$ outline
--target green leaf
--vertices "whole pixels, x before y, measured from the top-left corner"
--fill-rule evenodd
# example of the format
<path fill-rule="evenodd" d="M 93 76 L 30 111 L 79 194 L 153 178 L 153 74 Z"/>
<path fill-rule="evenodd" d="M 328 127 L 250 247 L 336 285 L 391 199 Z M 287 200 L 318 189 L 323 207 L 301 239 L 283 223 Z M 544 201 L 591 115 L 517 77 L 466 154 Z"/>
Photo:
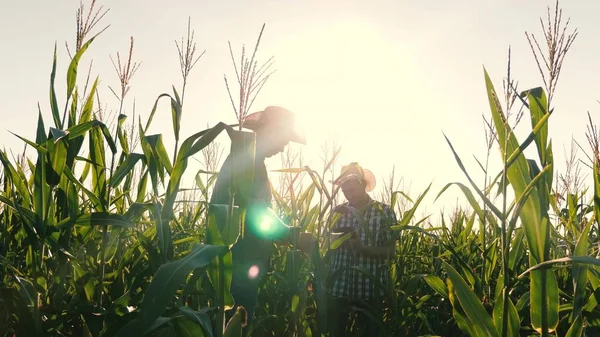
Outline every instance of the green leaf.
<path fill-rule="evenodd" d="M 123 227 L 119 226 L 111 228 L 109 238 L 106 246 L 103 258 L 106 264 L 110 263 L 116 254 L 120 244 L 120 235 L 122 231 Z"/>
<path fill-rule="evenodd" d="M 33 175 L 34 180 L 33 193 L 33 203 L 36 216 L 36 220 L 35 225 L 37 233 L 43 237 L 45 237 L 49 209 L 51 202 L 51 190 L 46 180 L 47 176 L 46 171 L 46 166 L 44 160 L 45 154 L 38 152 L 38 156 Z"/>
<path fill-rule="evenodd" d="M 121 146 L 121 148 L 125 154 L 129 154 L 130 150 L 129 149 L 129 145 L 123 129 L 123 125 L 125 121 L 127 118 L 127 116 L 121 113 L 118 117 L 117 130 L 117 134 L 119 142 Z"/>
<path fill-rule="evenodd" d="M 299 298 L 297 294 L 294 294 L 292 298 L 291 308 L 291 312 L 295 314 L 298 307 L 299 302 Z"/>
<path fill-rule="evenodd" d="M 538 264 L 528 269 L 522 273 L 517 277 L 522 280 L 526 275 L 534 271 L 543 270 L 551 268 L 555 265 L 561 263 L 585 264 L 590 265 L 600 266 L 600 259 L 595 258 L 590 256 L 572 256 L 570 257 L 566 257 L 549 260 Z"/>
<path fill-rule="evenodd" d="M 345 234 L 340 236 L 333 241 L 328 249 L 331 250 L 335 250 L 339 248 L 342 244 L 351 238 L 352 234 L 353 233 L 347 233 Z"/>
<path fill-rule="evenodd" d="M 237 241 L 240 232 L 241 220 L 239 207 L 234 205 L 233 210 L 229 205 L 217 204 L 209 204 L 209 227 L 215 225 L 219 233 L 218 237 L 215 237 L 212 228 L 206 233 L 207 237 L 207 243 L 210 244 L 226 245 L 230 247 Z"/>
<path fill-rule="evenodd" d="M 94 124 L 89 124 L 90 122 L 93 106 L 94 98 L 96 93 L 98 82 L 98 76 L 92 86 L 88 97 L 81 112 L 78 122 L 73 121 L 72 126 L 70 122 L 66 131 L 68 132 L 68 142 L 69 144 L 68 149 L 67 166 L 73 169 L 73 164 L 83 145 L 85 134 Z M 86 130 L 86 125 L 90 125 L 87 129 Z M 82 129 L 82 133 L 78 131 Z"/>
<path fill-rule="evenodd" d="M 200 336 L 204 336 L 213 337 L 213 331 L 211 323 L 211 319 L 208 312 L 214 310 L 214 308 L 204 308 L 198 311 L 195 311 L 187 307 L 180 307 L 179 309 L 181 313 L 187 316 L 191 320 L 203 328 L 204 334 Z"/>
<path fill-rule="evenodd" d="M 129 219 L 122 215 L 112 213 L 104 212 L 93 212 L 91 213 L 86 213 L 81 215 L 75 220 L 75 224 L 83 226 L 92 226 L 109 225 L 121 227 L 133 228 L 134 225 Z"/>
<path fill-rule="evenodd" d="M 93 208 L 95 208 L 99 207 L 102 203 L 98 196 L 88 189 L 76 178 L 68 167 L 66 167 L 64 171 L 65 176 L 79 188 L 89 199 L 92 203 Z"/>
<path fill-rule="evenodd" d="M 596 220 L 597 223 L 600 223 L 600 164 L 597 157 L 594 159 L 593 170 L 594 192 L 593 201 L 594 199 L 594 216 Z"/>
<path fill-rule="evenodd" d="M 200 325 L 199 325 L 191 319 L 187 317 L 178 317 L 173 320 L 173 324 L 177 333 L 177 337 L 205 337 L 204 331 Z"/>
<path fill-rule="evenodd" d="M 471 191 L 468 187 L 461 183 L 457 182 L 453 183 L 449 183 L 440 191 L 436 197 L 436 201 L 449 187 L 453 185 L 457 185 L 461 190 L 469 202 L 469 203 L 482 221 L 485 217 L 484 214 L 479 204 L 475 199 Z"/>
<path fill-rule="evenodd" d="M 174 215 L 173 208 L 179 189 L 180 182 L 188 163 L 188 157 L 193 155 L 207 146 L 226 128 L 232 128 L 221 122 L 210 129 L 199 132 L 189 137 L 183 142 L 177 155 L 176 163 L 173 168 L 167 189 L 164 203 L 162 211 L 163 211 L 163 219 L 172 219 Z"/>
<path fill-rule="evenodd" d="M 86 123 L 92 121 L 92 117 L 95 95 L 96 97 L 97 86 L 99 82 L 99 77 L 98 75 L 94 81 L 88 96 L 84 104 L 83 108 L 79 117 L 79 120 L 77 124 Z"/>
<path fill-rule="evenodd" d="M 496 298 L 496 302 L 494 306 L 493 313 L 493 320 L 496 327 L 499 335 L 511 337 L 519 337 L 520 323 L 519 316 L 517 310 L 509 296 L 507 297 L 508 301 L 508 307 L 507 311 L 508 317 L 506 318 L 507 334 L 502 334 L 504 317 L 503 316 L 504 304 L 504 300 L 503 291 L 499 291 Z"/>
<path fill-rule="evenodd" d="M 168 221 L 163 221 L 161 215 L 160 206 L 157 204 L 153 204 L 151 210 L 154 220 L 156 228 L 157 235 L 159 242 L 159 248 L 165 262 L 166 261 L 172 260 L 174 254 L 172 238 L 171 230 Z"/>
<path fill-rule="evenodd" d="M 108 128 L 105 124 L 100 121 L 96 120 L 86 122 L 82 122 L 71 128 L 67 129 L 68 135 L 69 140 L 78 138 L 78 137 L 82 136 L 87 132 L 96 128 L 101 128 L 101 133 L 104 137 L 112 153 L 117 153 L 116 144 L 113 139 Z"/>
<path fill-rule="evenodd" d="M 95 209 L 97 211 L 104 211 L 108 210 L 108 195 L 107 197 L 108 188 L 106 181 L 106 166 L 104 146 L 101 133 L 95 128 L 90 130 L 89 151 L 89 158 L 93 165 L 91 165 L 92 183 L 91 191 L 96 195 L 101 202 Z"/>
<path fill-rule="evenodd" d="M 502 218 L 504 217 L 502 212 L 493 204 L 479 188 L 472 179 L 468 173 L 463 163 L 453 146 L 449 139 L 444 135 L 445 138 L 456 160 L 459 167 L 463 172 L 471 185 L 477 193 L 482 199 L 486 205 L 497 217 Z"/>
<path fill-rule="evenodd" d="M 586 289 L 588 270 L 587 265 L 583 264 L 574 264 L 572 274 L 574 290 L 573 309 L 572 317 L 575 318 L 580 315 L 583 308 L 586 302 Z M 589 220 L 584 229 L 580 235 L 576 245 L 574 255 L 577 256 L 589 256 L 588 252 L 590 245 L 589 240 L 589 232 L 593 222 Z"/>
<path fill-rule="evenodd" d="M 432 184 L 430 183 L 423 193 L 419 196 L 413 205 L 409 210 L 405 212 L 402 218 L 398 223 L 398 225 L 409 225 L 413 217 L 416 212 L 418 207 L 431 187 Z"/>
<path fill-rule="evenodd" d="M 53 57 L 52 69 L 50 77 L 50 104 L 54 123 L 57 128 L 62 128 L 62 123 L 60 119 L 60 114 L 54 86 L 55 80 L 57 61 L 57 46 L 55 42 Z"/>
<path fill-rule="evenodd" d="M 170 175 L 173 169 L 167 153 L 166 149 L 162 140 L 162 136 L 163 135 L 159 134 L 154 135 L 146 136 L 147 141 L 149 145 L 152 150 L 153 155 L 157 158 L 160 165 L 163 165 L 159 169 L 165 168 Z"/>
<path fill-rule="evenodd" d="M 524 234 L 522 229 L 517 229 L 514 239 L 512 241 L 512 246 L 509 252 L 509 270 L 514 270 L 518 269 L 517 264 L 523 257 L 525 250 L 523 246 Z"/>
<path fill-rule="evenodd" d="M 162 93 L 164 94 L 159 95 L 155 101 L 149 117 L 145 127 L 142 131 L 142 134 L 148 133 L 147 132 L 153 119 L 154 115 L 156 112 L 157 107 L 159 100 L 163 97 L 168 97 L 172 99 L 170 95 L 166 93 Z"/>
<path fill-rule="evenodd" d="M 473 291 L 453 267 L 444 261 L 442 261 L 442 264 L 447 273 L 452 283 L 462 308 L 467 316 L 469 323 L 473 328 L 476 333 L 476 336 L 487 337 L 497 337 L 498 335 L 497 331 L 491 318 Z"/>
<path fill-rule="evenodd" d="M 146 158 L 143 154 L 135 153 L 126 154 L 126 158 L 117 168 L 110 179 L 109 185 L 113 188 L 119 185 L 125 177 L 131 173 L 135 167 L 138 161 L 142 161 L 144 163 Z"/>
<path fill-rule="evenodd" d="M 584 320 L 583 316 L 579 315 L 578 315 L 567 332 L 568 333 L 564 336 L 567 337 L 581 337 L 583 336 Z"/>
<path fill-rule="evenodd" d="M 428 274 L 423 277 L 424 281 L 435 291 L 444 298 L 447 299 L 449 298 L 448 290 L 447 290 L 446 286 L 442 280 L 438 277 L 437 276 L 432 274 Z"/>
<path fill-rule="evenodd" d="M 507 176 L 514 191 L 515 196 L 518 200 L 526 191 L 532 179 L 530 166 L 523 153 L 524 147 L 520 146 L 515 135 L 511 129 L 503 112 L 492 83 L 487 72 L 484 67 L 484 74 L 490 108 L 494 125 L 497 131 L 498 140 L 504 160 L 511 153 L 509 160 L 510 164 L 507 168 Z M 532 189 L 529 196 L 524 203 L 522 210 L 519 215 L 529 247 L 530 252 L 529 259 L 530 265 L 534 265 L 547 259 L 549 255 L 549 238 L 550 228 L 547 201 L 547 187 L 539 191 L 537 187 Z M 554 330 L 558 324 L 558 287 L 556 276 L 551 272 L 534 272 L 531 276 L 531 304 L 530 311 L 532 326 L 538 331 L 548 329 L 548 331 Z M 532 133 L 534 137 L 543 131 L 544 124 L 550 114 L 545 114 L 536 124 Z"/>
<path fill-rule="evenodd" d="M 75 283 L 83 284 L 83 288 L 85 297 L 88 301 L 92 300 L 95 290 L 93 279 L 88 271 L 86 271 L 80 266 L 78 262 L 72 261 L 71 264 L 73 268 L 73 274 Z"/>
<path fill-rule="evenodd" d="M 544 90 L 540 87 L 527 90 L 520 95 L 526 94 L 529 104 L 529 108 L 531 116 L 531 125 L 533 129 L 542 119 L 546 113 L 550 113 L 548 109 L 546 96 Z M 548 163 L 546 155 L 548 136 L 548 124 L 546 123 L 536 135 L 535 141 L 542 166 L 544 166 Z"/>
<path fill-rule="evenodd" d="M 30 193 L 27 185 L 27 181 L 20 176 L 18 172 L 12 164 L 4 151 L 0 151 L 0 161 L 4 168 L 3 175 L 10 180 L 20 195 L 18 196 L 23 199 L 20 202 L 24 208 L 29 209 L 31 205 Z"/>
<path fill-rule="evenodd" d="M 67 135 L 62 131 L 51 128 L 52 137 L 47 142 L 47 147 L 48 151 L 46 154 L 46 159 L 48 166 L 46 169 L 46 178 L 49 185 L 55 186 L 59 184 L 67 161 L 67 147 L 65 141 L 60 140 Z M 53 129 L 56 132 L 52 132 Z"/>
<path fill-rule="evenodd" d="M 538 192 L 534 189 L 525 203 L 523 210 L 520 215 L 532 255 L 536 261 L 543 261 L 544 257 L 544 250 L 543 243 L 545 239 L 545 233 L 548 229 L 541 226 L 542 218 Z M 516 138 L 510 127 L 507 123 L 506 118 L 502 111 L 498 98 L 488 74 L 484 69 L 485 80 L 490 108 L 495 126 L 497 130 L 498 140 L 503 154 L 513 153 L 519 146 Z M 507 174 L 509 180 L 514 189 L 515 197 L 519 198 L 531 180 L 528 162 L 522 153 L 516 157 L 515 162 L 508 167 Z"/>
<path fill-rule="evenodd" d="M 89 39 L 86 43 L 82 45 L 80 49 L 74 56 L 69 65 L 67 73 L 67 99 L 70 98 L 76 83 L 78 68 L 78 66 L 80 59 L 85 52 L 93 41 L 98 35 L 97 33 L 96 35 Z"/>
<path fill-rule="evenodd" d="M 223 332 L 223 337 L 237 337 L 242 336 L 242 327 L 245 322 L 245 318 L 247 314 L 243 307 L 237 307 L 236 311 L 232 317 L 228 322 L 225 329 L 224 334 Z"/>
<path fill-rule="evenodd" d="M 172 115 L 173 129 L 176 141 L 179 141 L 179 136 L 181 124 L 182 112 L 182 107 L 178 100 L 179 100 L 179 98 L 176 92 L 174 86 L 173 89 L 176 96 L 178 99 L 176 100 L 172 98 L 171 99 L 171 109 Z"/>
<path fill-rule="evenodd" d="M 77 118 L 76 113 L 77 113 L 79 97 L 78 90 L 78 88 L 75 88 L 71 102 L 71 107 L 70 107 L 68 119 L 67 124 L 67 128 L 74 126 L 76 124 Z"/>
<path fill-rule="evenodd" d="M 220 258 L 210 262 L 207 272 L 210 281 L 217 293 L 222 295 L 223 298 L 224 310 L 232 308 L 235 302 L 230 290 L 233 274 L 232 276 L 233 260 L 232 253 L 229 251 Z M 220 228 L 231 227 L 236 223 L 232 221 L 228 224 L 218 224 L 227 220 L 227 213 L 223 214 L 223 211 L 227 211 L 229 207 L 223 208 L 212 205 L 209 207 L 206 237 L 206 242 L 211 245 L 231 247 L 226 244 Z M 221 282 L 220 275 L 221 264 L 223 264 L 223 282 Z M 224 288 L 220 289 L 222 283 Z M 240 220 L 237 217 L 238 225 Z M 233 229 L 228 232 L 234 232 Z M 238 239 L 236 234 L 235 240 Z M 231 244 L 235 242 L 234 240 Z"/>
<path fill-rule="evenodd" d="M 536 174 L 518 197 L 514 204 L 515 205 L 515 209 L 513 213 L 513 217 L 510 219 L 507 231 L 507 237 L 512 237 L 512 232 L 516 225 L 518 218 L 522 212 L 525 207 L 527 201 L 532 192 L 536 190 L 536 184 L 538 187 L 540 183 L 543 183 L 546 176 L 551 174 L 553 168 L 552 164 L 547 164 L 542 171 L 536 170 Z M 544 220 L 548 218 L 546 217 Z"/>
<path fill-rule="evenodd" d="M 170 262 L 162 265 L 157 271 L 145 294 L 140 307 L 141 310 L 139 318 L 136 323 L 137 329 L 133 330 L 140 330 L 147 326 L 153 324 L 156 319 L 161 316 L 167 306 L 171 303 L 178 288 L 185 283 L 186 278 L 192 270 L 207 266 L 214 259 L 218 256 L 224 254 L 229 249 L 225 246 L 197 245 L 189 255 L 179 260 Z"/>

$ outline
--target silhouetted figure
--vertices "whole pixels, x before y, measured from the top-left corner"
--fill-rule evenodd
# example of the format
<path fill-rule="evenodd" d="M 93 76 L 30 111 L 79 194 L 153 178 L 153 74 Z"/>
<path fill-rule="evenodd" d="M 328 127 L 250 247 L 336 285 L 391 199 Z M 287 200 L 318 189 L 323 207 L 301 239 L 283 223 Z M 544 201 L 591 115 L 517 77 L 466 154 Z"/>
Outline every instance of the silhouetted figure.
<path fill-rule="evenodd" d="M 233 271 L 231 289 L 231 293 L 235 301 L 235 306 L 242 306 L 246 309 L 248 317 L 248 324 L 252 321 L 256 307 L 259 283 L 269 269 L 270 260 L 273 250 L 274 241 L 290 242 L 291 236 L 298 233 L 292 231 L 278 219 L 264 220 L 267 215 L 276 215 L 270 210 L 272 198 L 271 185 L 269 181 L 264 160 L 283 151 L 290 141 L 305 144 L 305 138 L 294 130 L 294 115 L 284 108 L 269 106 L 264 110 L 248 115 L 244 121 L 243 127 L 253 130 L 256 134 L 256 149 L 254 165 L 254 177 L 252 181 L 236 181 L 234 204 L 242 208 L 247 208 L 249 213 L 245 219 L 245 233 L 244 238 L 240 237 L 232 249 Z M 229 204 L 230 196 L 231 174 L 235 170 L 242 170 L 248 168 L 244 160 L 248 161 L 246 157 L 241 162 L 230 153 L 221 167 L 210 201 L 211 204 Z M 312 241 L 310 233 L 301 233 L 298 239 L 299 248 L 307 247 L 307 242 Z M 231 316 L 236 308 L 228 312 Z M 270 221 L 266 225 L 260 221 Z M 270 227 L 263 232 L 265 225 Z"/>

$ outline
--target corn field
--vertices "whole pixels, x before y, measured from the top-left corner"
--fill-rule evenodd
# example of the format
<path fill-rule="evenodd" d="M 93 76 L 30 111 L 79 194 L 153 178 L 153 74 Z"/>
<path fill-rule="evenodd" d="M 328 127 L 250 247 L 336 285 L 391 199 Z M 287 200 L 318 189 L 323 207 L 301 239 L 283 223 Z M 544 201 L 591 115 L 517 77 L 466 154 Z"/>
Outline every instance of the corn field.
<path fill-rule="evenodd" d="M 210 193 L 218 173 L 221 150 L 215 139 L 222 133 L 231 136 L 231 152 L 252 148 L 253 137 L 238 137 L 237 124 L 220 123 L 185 138 L 179 133 L 188 76 L 199 59 L 189 28 L 187 40 L 177 45 L 182 67 L 183 87 L 158 96 L 147 121 L 122 113 L 130 83 L 138 66 L 130 57 L 113 61 L 122 87 L 111 89 L 121 104 L 112 121 L 103 114 L 97 99 L 98 79 L 83 78 L 79 63 L 103 32 L 89 36 L 104 12 L 85 16 L 81 6 L 77 16 L 77 42 L 69 61 L 58 60 L 55 48 L 50 78 L 48 117 L 40 109 L 34 140 L 18 135 L 32 154 L 12 158 L 6 150 L 0 151 L 0 335 L 11 336 L 240 336 L 244 318 L 241 311 L 228 320 L 223 313 L 234 304 L 228 287 L 232 276 L 229 250 L 240 234 L 241 210 L 234 213 L 229 205 L 210 205 Z M 552 102 L 563 60 L 577 35 L 548 17 L 545 38 L 547 56 L 533 35 L 527 35 L 543 79 L 541 86 L 518 91 L 509 71 L 503 83 L 504 92 L 497 91 L 489 73 L 483 68 L 482 86 L 489 97 L 488 158 L 497 151 L 504 168 L 493 173 L 483 161 L 479 167 L 486 176 L 483 186 L 474 180 L 448 136 L 446 145 L 464 174 L 465 182 L 448 183 L 441 191 L 431 191 L 431 185 L 415 197 L 395 188 L 393 180 L 377 198 L 393 206 L 399 220 L 392 229 L 400 233 L 393 258 L 389 262 L 389 280 L 381 315 L 370 315 L 384 330 L 386 336 L 600 336 L 600 261 L 597 257 L 600 210 L 600 136 L 591 118 L 588 131 L 589 170 L 594 182 L 590 192 L 555 172 L 549 123 L 554 112 Z M 333 222 L 332 210 L 340 200 L 340 193 L 329 181 L 335 174 L 339 147 L 328 148 L 321 167 L 303 166 L 301 157 L 285 152 L 281 167 L 271 169 L 277 180 L 273 209 L 286 224 L 314 234 L 319 244 L 310 255 L 302 254 L 294 242 L 276 248 L 267 277 L 262 281 L 256 315 L 249 328 L 252 336 L 328 336 L 326 310 L 332 275 L 328 275 L 328 251 L 335 248 L 324 234 Z M 270 59 L 258 68 L 254 54 L 236 66 L 237 81 L 243 94 L 238 106 L 230 95 L 239 123 L 243 120 L 255 96 L 269 78 Z M 470 207 L 460 208 L 437 223 L 419 213 L 424 197 L 458 187 Z M 172 126 L 167 135 L 147 133 L 155 115 L 171 112 Z M 205 168 L 190 173 L 189 161 L 202 156 Z M 517 123 L 527 123 L 528 134 L 520 140 L 514 130 Z M 176 139 L 174 150 L 167 150 L 162 140 L 167 136 Z M 67 74 L 56 74 L 57 62 L 68 62 Z M 55 82 L 66 78 L 66 92 L 55 92 Z M 171 111 L 160 111 L 157 104 L 166 99 Z M 192 184 L 183 184 L 185 174 L 194 176 Z M 226 215 L 235 215 L 223 226 L 218 222 Z"/>

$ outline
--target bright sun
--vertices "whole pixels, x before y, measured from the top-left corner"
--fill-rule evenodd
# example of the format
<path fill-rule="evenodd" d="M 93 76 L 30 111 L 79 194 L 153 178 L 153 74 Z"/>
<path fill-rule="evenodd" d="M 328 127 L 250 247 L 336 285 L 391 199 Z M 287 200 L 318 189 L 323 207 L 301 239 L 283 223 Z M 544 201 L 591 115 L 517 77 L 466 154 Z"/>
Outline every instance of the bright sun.
<path fill-rule="evenodd" d="M 398 94 L 410 90 L 419 67 L 414 65 L 409 47 L 393 44 L 380 27 L 357 21 L 339 21 L 324 26 L 308 28 L 292 35 L 276 47 L 278 68 L 285 69 L 285 73 L 278 74 L 278 88 L 270 87 L 268 96 L 297 113 L 297 128 L 305 133 L 308 145 L 302 147 L 304 160 L 319 166 L 323 144 L 334 141 L 343 147 L 341 161 L 364 161 L 378 173 L 386 174 L 392 166 L 381 159 L 373 149 L 376 145 L 393 141 L 403 110 L 398 99 Z M 410 98 L 418 101 L 419 97 Z"/>

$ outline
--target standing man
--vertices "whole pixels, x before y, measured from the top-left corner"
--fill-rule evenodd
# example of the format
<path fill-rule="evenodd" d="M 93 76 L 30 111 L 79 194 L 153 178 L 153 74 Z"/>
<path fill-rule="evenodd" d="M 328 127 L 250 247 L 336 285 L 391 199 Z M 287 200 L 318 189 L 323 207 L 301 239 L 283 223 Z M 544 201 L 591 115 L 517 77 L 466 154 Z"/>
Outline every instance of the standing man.
<path fill-rule="evenodd" d="M 390 206 L 372 199 L 367 193 L 373 190 L 375 186 L 375 178 L 369 170 L 363 168 L 357 163 L 352 163 L 343 167 L 341 175 L 332 183 L 340 186 L 347 202 L 335 208 L 335 212 L 343 214 L 331 230 L 331 232 L 346 233 L 352 233 L 350 239 L 332 252 L 329 275 L 335 277 L 331 293 L 331 303 L 328 307 L 330 330 L 335 337 L 347 336 L 347 328 L 351 306 L 361 307 L 371 312 L 376 317 L 380 319 L 382 311 L 377 309 L 382 306 L 387 286 L 387 262 L 394 254 L 397 235 L 390 229 L 397 221 L 394 211 Z M 377 337 L 381 333 L 378 324 L 358 311 L 357 321 L 361 335 Z M 363 268 L 376 277 L 379 282 L 375 282 L 370 278 L 360 271 L 350 268 L 354 266 Z"/>
<path fill-rule="evenodd" d="M 294 129 L 295 116 L 285 108 L 270 106 L 264 110 L 248 115 L 243 122 L 243 127 L 254 131 L 256 135 L 254 170 L 254 177 L 252 181 L 237 181 L 235 185 L 235 192 L 234 205 L 247 210 L 244 226 L 244 238 L 240 236 L 231 249 L 232 253 L 233 270 L 231 288 L 231 293 L 235 301 L 235 306 L 243 306 L 246 310 L 249 323 L 252 319 L 255 311 L 260 280 L 268 271 L 273 248 L 273 241 L 278 240 L 285 243 L 291 241 L 291 236 L 297 234 L 279 220 L 274 218 L 274 213 L 270 210 L 272 198 L 272 192 L 264 160 L 283 151 L 290 141 L 305 144 L 305 138 Z M 241 162 L 230 154 L 225 160 L 220 171 L 212 193 L 210 204 L 229 204 L 232 172 L 246 169 Z M 308 243 L 312 242 L 310 233 L 301 233 L 298 239 L 299 248 L 307 247 Z M 268 226 L 268 231 L 261 233 Z M 236 312 L 234 307 L 231 313 Z"/>

